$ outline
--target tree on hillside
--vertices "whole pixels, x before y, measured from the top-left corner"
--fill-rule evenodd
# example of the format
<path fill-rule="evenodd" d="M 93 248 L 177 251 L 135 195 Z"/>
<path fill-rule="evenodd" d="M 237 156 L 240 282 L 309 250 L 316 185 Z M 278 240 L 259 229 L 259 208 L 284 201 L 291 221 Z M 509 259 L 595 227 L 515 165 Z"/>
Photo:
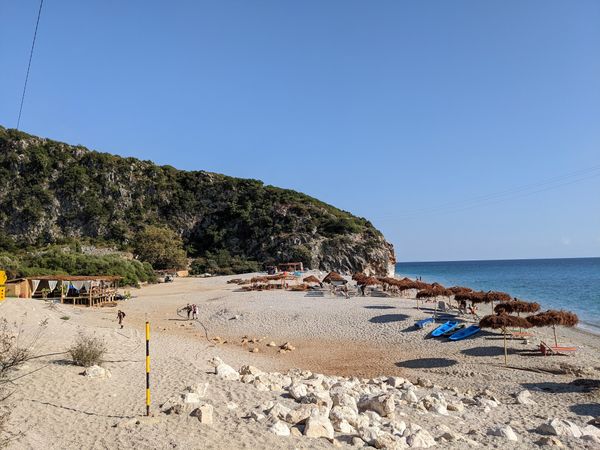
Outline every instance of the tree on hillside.
<path fill-rule="evenodd" d="M 134 252 L 139 260 L 151 263 L 154 269 L 169 269 L 173 268 L 180 269 L 187 267 L 187 256 L 183 246 L 183 241 L 175 232 L 168 228 L 153 226 L 148 226 L 136 235 L 134 246 Z"/>

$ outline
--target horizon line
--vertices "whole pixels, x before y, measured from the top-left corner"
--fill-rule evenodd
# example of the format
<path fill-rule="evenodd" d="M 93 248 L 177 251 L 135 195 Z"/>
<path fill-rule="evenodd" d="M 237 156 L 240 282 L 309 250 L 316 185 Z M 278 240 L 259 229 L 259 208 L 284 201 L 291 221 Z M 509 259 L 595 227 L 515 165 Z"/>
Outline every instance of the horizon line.
<path fill-rule="evenodd" d="M 489 259 L 476 259 L 454 260 L 432 260 L 410 261 L 398 261 L 394 264 L 428 263 L 440 263 L 463 262 L 478 262 L 501 261 L 515 261 L 546 260 L 560 260 L 583 259 L 600 259 L 600 256 L 586 256 L 582 257 L 553 257 L 531 258 L 511 258 Z"/>

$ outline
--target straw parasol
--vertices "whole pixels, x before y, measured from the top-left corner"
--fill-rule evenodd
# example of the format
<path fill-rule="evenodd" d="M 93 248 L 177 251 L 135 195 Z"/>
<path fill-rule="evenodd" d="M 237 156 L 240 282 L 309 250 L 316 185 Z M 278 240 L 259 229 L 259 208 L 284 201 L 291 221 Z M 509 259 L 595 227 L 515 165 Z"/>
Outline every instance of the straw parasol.
<path fill-rule="evenodd" d="M 461 286 L 454 286 L 447 289 L 449 290 L 455 294 L 458 294 L 471 292 L 474 291 L 470 288 Z"/>
<path fill-rule="evenodd" d="M 572 312 L 561 310 L 560 311 L 554 310 L 547 310 L 549 311 L 542 312 L 526 318 L 531 325 L 535 327 L 539 327 L 552 326 L 554 335 L 555 344 L 558 348 L 556 329 L 557 325 L 569 327 L 573 327 L 577 325 L 579 321 L 578 316 Z"/>
<path fill-rule="evenodd" d="M 519 300 L 501 303 L 495 306 L 494 311 L 499 314 L 505 313 L 507 314 L 518 313 L 527 313 L 529 314 L 534 313 L 540 310 L 540 304 L 533 302 L 527 302 Z"/>
<path fill-rule="evenodd" d="M 453 293 L 445 288 L 439 286 L 442 286 L 440 285 L 434 286 L 424 289 L 420 290 L 417 294 L 417 298 L 434 298 L 440 296 L 444 296 L 449 297 Z"/>
<path fill-rule="evenodd" d="M 323 280 L 323 283 L 342 282 L 346 283 L 347 281 L 343 276 L 336 272 L 331 271 Z"/>
<path fill-rule="evenodd" d="M 532 325 L 526 318 L 522 318 L 517 316 L 512 316 L 504 313 L 497 315 L 489 315 L 482 318 L 479 323 L 479 327 L 484 328 L 501 329 L 504 337 L 504 355 L 505 365 L 507 365 L 507 343 L 506 336 L 508 327 L 530 328 Z"/>
<path fill-rule="evenodd" d="M 358 284 L 362 284 L 366 286 L 371 285 L 381 285 L 382 283 L 378 278 L 372 277 L 366 277 Z"/>
<path fill-rule="evenodd" d="M 304 283 L 309 284 L 321 284 L 321 282 L 316 276 L 312 275 L 309 276 L 304 278 L 303 281 Z"/>

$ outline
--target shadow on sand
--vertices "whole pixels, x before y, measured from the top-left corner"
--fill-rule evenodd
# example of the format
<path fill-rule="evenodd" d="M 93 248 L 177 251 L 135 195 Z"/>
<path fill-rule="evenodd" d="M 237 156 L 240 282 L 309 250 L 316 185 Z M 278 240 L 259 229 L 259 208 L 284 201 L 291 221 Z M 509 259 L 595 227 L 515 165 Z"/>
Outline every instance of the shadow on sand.
<path fill-rule="evenodd" d="M 384 323 L 397 322 L 404 321 L 410 318 L 410 316 L 403 314 L 383 314 L 385 315 L 376 316 L 369 319 L 369 322 L 374 323 Z"/>
<path fill-rule="evenodd" d="M 590 403 L 586 404 L 578 404 L 572 405 L 568 408 L 577 415 L 586 416 L 593 416 L 597 417 L 600 416 L 600 404 L 596 403 Z"/>
<path fill-rule="evenodd" d="M 456 360 L 443 358 L 419 358 L 421 359 L 416 359 L 399 362 L 395 364 L 398 367 L 405 368 L 420 369 L 439 368 L 450 367 L 459 363 Z"/>
<path fill-rule="evenodd" d="M 375 309 L 380 310 L 395 309 L 395 307 L 394 306 L 384 305 L 373 305 L 371 306 L 364 306 L 365 309 Z"/>
<path fill-rule="evenodd" d="M 491 357 L 500 356 L 504 355 L 504 347 L 500 346 L 480 346 L 461 350 L 461 353 L 468 356 L 483 357 Z M 512 348 L 509 346 L 507 350 L 509 355 L 517 355 L 521 354 L 521 350 Z"/>
<path fill-rule="evenodd" d="M 600 380 L 590 379 L 584 379 L 580 378 L 568 383 L 550 382 L 528 383 L 522 383 L 522 386 L 527 389 L 536 390 L 534 389 L 555 393 L 585 393 L 593 391 L 600 388 Z M 599 404 L 596 408 L 600 408 Z M 597 411 L 599 415 L 600 411 Z"/>

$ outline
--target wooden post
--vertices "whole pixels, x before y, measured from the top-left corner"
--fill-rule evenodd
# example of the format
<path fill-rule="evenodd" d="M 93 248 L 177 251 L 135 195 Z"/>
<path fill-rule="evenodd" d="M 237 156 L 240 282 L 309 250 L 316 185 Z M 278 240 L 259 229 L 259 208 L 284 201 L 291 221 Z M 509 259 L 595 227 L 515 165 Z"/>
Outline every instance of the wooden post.
<path fill-rule="evenodd" d="M 91 282 L 90 285 L 88 289 L 88 299 L 89 305 L 91 308 L 92 304 L 92 293 Z"/>

